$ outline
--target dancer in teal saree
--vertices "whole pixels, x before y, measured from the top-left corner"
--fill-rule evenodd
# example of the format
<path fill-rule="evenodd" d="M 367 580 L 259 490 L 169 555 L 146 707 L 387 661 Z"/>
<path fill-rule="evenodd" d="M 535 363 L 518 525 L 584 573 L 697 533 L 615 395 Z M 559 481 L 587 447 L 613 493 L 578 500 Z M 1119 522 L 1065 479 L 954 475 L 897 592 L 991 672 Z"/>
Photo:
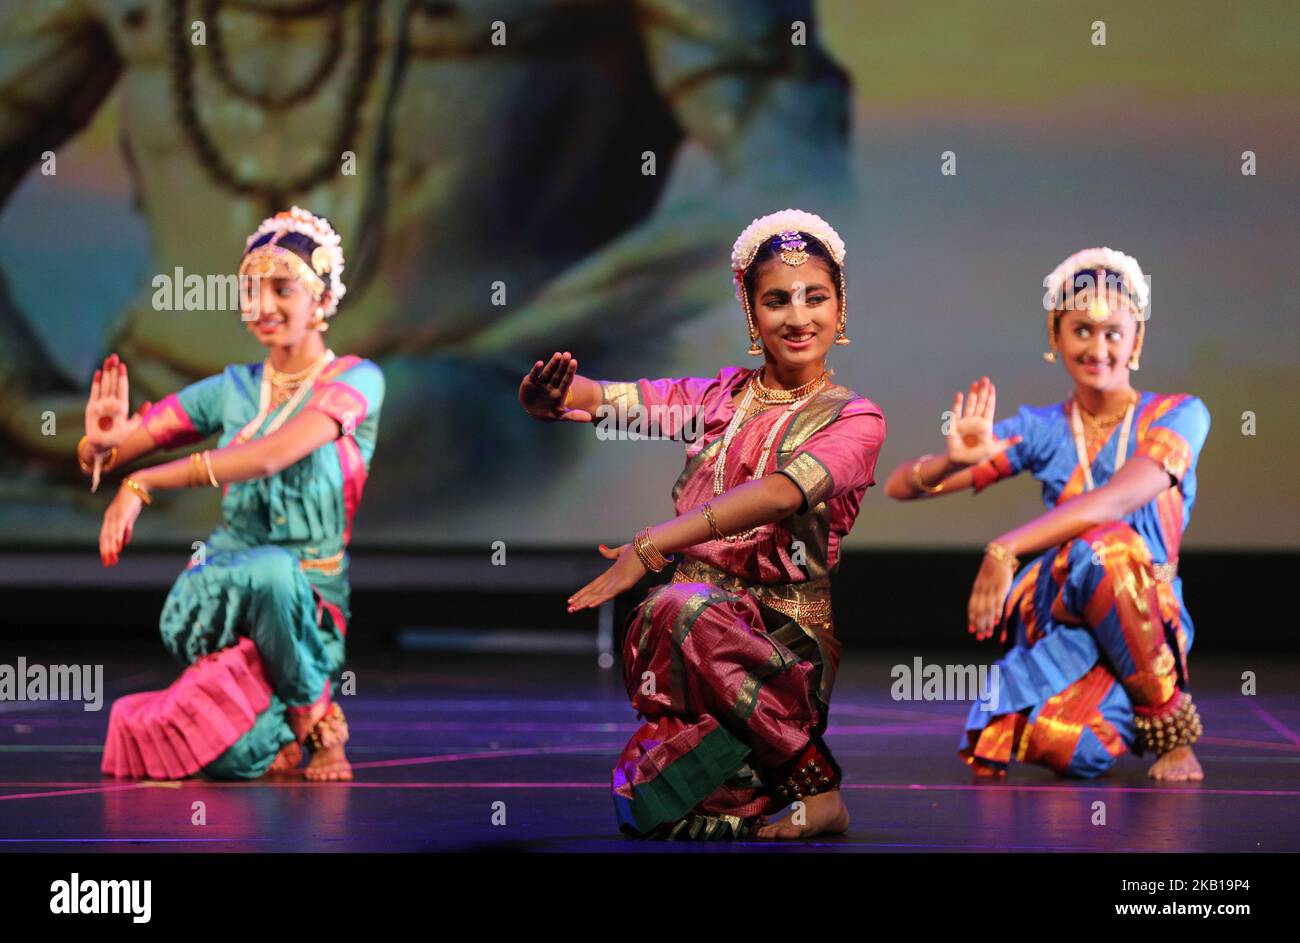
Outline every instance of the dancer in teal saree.
<path fill-rule="evenodd" d="M 121 697 L 112 708 L 101 771 L 116 776 L 175 779 L 201 772 L 221 778 L 248 778 L 295 769 L 306 746 L 313 754 L 303 774 L 314 781 L 352 778 L 346 755 L 347 725 L 337 701 L 349 611 L 346 549 L 375 446 L 385 381 L 377 365 L 357 356 L 335 356 L 322 339 L 343 292 L 340 239 L 326 220 L 296 208 L 265 220 L 248 241 L 240 269 L 241 309 L 248 328 L 268 350 L 264 363 L 232 365 L 127 418 L 127 367 L 112 355 L 95 375 L 78 459 L 84 471 L 95 476 L 158 449 L 171 450 L 219 434 L 219 447 L 129 474 L 105 514 L 99 548 L 105 566 L 116 565 L 140 513 L 161 490 L 185 487 L 222 488 L 222 521 L 172 587 L 161 616 L 162 641 L 187 668 L 168 689 Z"/>

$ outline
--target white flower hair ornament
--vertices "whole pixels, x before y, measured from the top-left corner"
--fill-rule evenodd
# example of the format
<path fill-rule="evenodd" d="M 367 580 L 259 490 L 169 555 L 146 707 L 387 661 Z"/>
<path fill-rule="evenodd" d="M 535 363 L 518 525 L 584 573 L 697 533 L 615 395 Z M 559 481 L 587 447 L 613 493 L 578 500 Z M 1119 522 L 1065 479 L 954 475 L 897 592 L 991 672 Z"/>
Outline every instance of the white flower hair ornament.
<path fill-rule="evenodd" d="M 1150 301 L 1150 283 L 1134 257 L 1108 247 L 1095 247 L 1076 252 L 1065 259 L 1043 279 L 1044 295 L 1043 302 L 1046 309 L 1050 350 L 1043 355 L 1046 362 L 1055 363 L 1058 348 L 1057 335 L 1058 317 L 1072 297 L 1075 290 L 1075 279 L 1082 273 L 1092 273 L 1096 279 L 1102 279 L 1101 270 L 1118 274 L 1123 284 L 1115 286 L 1126 294 L 1137 310 L 1137 336 L 1129 364 L 1130 369 L 1138 370 L 1145 333 L 1145 327 Z M 1099 323 L 1106 321 L 1111 313 L 1105 296 L 1109 293 L 1094 289 L 1088 309 L 1089 318 Z M 1099 289 L 1103 287 L 1099 281 L 1093 287 Z"/>
<path fill-rule="evenodd" d="M 840 307 L 835 344 L 844 345 L 851 342 L 845 335 L 846 295 L 843 269 L 846 252 L 845 244 L 833 227 L 818 215 L 796 209 L 789 208 L 753 220 L 741 233 L 733 246 L 731 261 L 735 290 L 745 312 L 751 343 L 748 353 L 761 356 L 762 350 L 758 343 L 759 334 L 744 284 L 744 276 L 760 249 L 766 244 L 779 238 L 778 257 L 786 264 L 797 267 L 808 260 L 807 245 L 800 234 L 805 233 L 818 241 L 834 261 L 839 271 L 839 293 Z"/>
<path fill-rule="evenodd" d="M 322 317 L 328 318 L 335 314 L 346 289 L 342 279 L 344 260 L 340 237 L 326 218 L 314 214 L 297 206 L 265 219 L 246 241 L 245 254 L 240 267 L 240 276 L 269 274 L 276 262 L 284 262 L 316 295 L 330 295 L 321 307 Z M 310 266 L 295 253 L 276 244 L 286 235 L 293 233 L 309 238 L 317 245 L 312 251 Z M 272 234 L 272 238 L 253 248 L 266 234 Z"/>

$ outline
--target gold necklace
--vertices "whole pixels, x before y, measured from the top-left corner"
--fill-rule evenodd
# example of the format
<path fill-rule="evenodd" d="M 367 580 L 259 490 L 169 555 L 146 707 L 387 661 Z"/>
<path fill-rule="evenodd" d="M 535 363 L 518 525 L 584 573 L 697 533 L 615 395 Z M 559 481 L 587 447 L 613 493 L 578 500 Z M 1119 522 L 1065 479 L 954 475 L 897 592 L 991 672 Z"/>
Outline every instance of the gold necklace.
<path fill-rule="evenodd" d="M 1108 436 L 1110 428 L 1119 422 L 1127 415 L 1129 410 L 1136 402 L 1138 397 L 1135 391 L 1131 391 L 1128 401 L 1122 409 L 1110 415 L 1098 416 L 1091 413 L 1084 408 L 1076 395 L 1075 400 L 1079 413 L 1087 425 L 1091 441 Z"/>
<path fill-rule="evenodd" d="M 762 404 L 787 404 L 803 398 L 822 384 L 825 379 L 831 375 L 832 371 L 825 371 L 814 379 L 796 388 L 787 390 L 769 388 L 764 385 L 761 378 L 764 371 L 760 369 L 754 375 L 754 388 L 755 396 Z"/>
<path fill-rule="evenodd" d="M 1084 411 L 1075 396 L 1070 413 L 1070 421 L 1078 462 L 1084 481 L 1084 491 L 1091 491 L 1094 487 L 1094 481 L 1091 471 L 1091 464 L 1081 416 Z M 1123 422 L 1119 435 L 1119 441 L 1117 446 L 1114 473 L 1118 473 L 1125 462 L 1135 408 L 1139 398 L 1134 392 L 1123 415 Z"/>
<path fill-rule="evenodd" d="M 731 443 L 743 422 L 760 385 L 756 372 L 746 384 L 744 395 L 724 434 L 714 466 L 714 496 L 720 496 L 726 489 L 726 460 Z M 755 481 L 762 476 L 777 435 L 783 424 L 779 417 L 773 423 L 764 440 L 762 451 L 750 479 Z M 814 381 L 799 388 L 805 391 L 805 396 L 786 405 L 786 411 L 792 413 L 817 394 L 830 374 L 824 373 Z M 748 539 L 758 532 L 761 525 L 740 533 L 721 537 L 726 542 L 737 543 Z"/>
<path fill-rule="evenodd" d="M 281 371 L 272 366 L 269 356 L 264 363 L 264 370 L 270 386 L 270 406 L 274 408 L 291 399 L 301 386 L 321 368 L 329 353 L 327 349 L 320 357 L 301 370 L 293 372 Z"/>
<path fill-rule="evenodd" d="M 281 385 L 296 385 L 308 376 L 315 367 L 319 357 L 302 370 L 292 372 L 279 370 L 273 366 L 268 356 L 265 367 L 272 382 Z"/>

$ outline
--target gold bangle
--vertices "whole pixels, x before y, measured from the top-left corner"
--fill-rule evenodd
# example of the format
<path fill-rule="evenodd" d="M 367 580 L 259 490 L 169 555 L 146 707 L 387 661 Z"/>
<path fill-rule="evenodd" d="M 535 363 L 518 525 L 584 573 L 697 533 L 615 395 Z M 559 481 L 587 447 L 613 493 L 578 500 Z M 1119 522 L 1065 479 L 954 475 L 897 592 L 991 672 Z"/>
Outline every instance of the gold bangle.
<path fill-rule="evenodd" d="M 724 535 L 720 530 L 717 525 L 710 502 L 705 502 L 701 507 L 701 509 L 710 529 L 711 539 L 718 540 L 724 539 Z"/>
<path fill-rule="evenodd" d="M 146 505 L 152 504 L 152 498 L 147 488 L 137 482 L 132 478 L 128 477 L 123 480 L 123 486 L 130 488 L 141 500 Z"/>
<path fill-rule="evenodd" d="M 198 467 L 199 457 L 197 452 L 193 452 L 188 455 L 187 476 L 187 487 L 193 488 L 198 486 L 199 482 L 199 471 Z"/>
<path fill-rule="evenodd" d="M 661 572 L 671 561 L 663 555 L 654 544 L 650 536 L 650 528 L 646 527 L 636 534 L 633 543 L 634 549 L 643 565 L 650 572 Z"/>
<path fill-rule="evenodd" d="M 1019 568 L 1019 562 L 1018 558 L 1002 545 L 996 542 L 989 542 L 985 547 L 985 554 L 990 557 L 1009 566 L 1013 573 Z"/>
<path fill-rule="evenodd" d="M 930 486 L 925 484 L 922 479 L 920 473 L 920 469 L 921 465 L 934 455 L 925 455 L 916 461 L 912 467 L 911 474 L 913 484 L 921 491 L 932 494 L 936 494 L 941 493 L 944 489 L 945 484 L 942 480 L 937 486 Z"/>
<path fill-rule="evenodd" d="M 202 459 L 207 475 L 212 487 L 216 488 L 219 487 L 219 483 L 215 476 L 211 465 L 210 456 L 210 450 L 204 450 L 202 454 Z"/>
<path fill-rule="evenodd" d="M 79 466 L 83 472 L 88 474 L 92 472 L 92 466 L 84 461 L 81 456 L 81 450 L 84 444 L 88 444 L 89 440 L 88 435 L 83 435 L 77 444 L 76 451 L 76 456 Z M 117 457 L 118 451 L 117 447 L 112 447 L 108 453 L 108 459 L 101 467 L 101 472 L 106 472 L 112 469 L 115 463 Z"/>
<path fill-rule="evenodd" d="M 83 446 L 89 442 L 88 435 L 83 435 L 77 444 L 75 452 L 79 466 L 83 473 L 90 473 L 92 470 L 91 466 L 84 461 L 81 456 L 81 451 Z"/>

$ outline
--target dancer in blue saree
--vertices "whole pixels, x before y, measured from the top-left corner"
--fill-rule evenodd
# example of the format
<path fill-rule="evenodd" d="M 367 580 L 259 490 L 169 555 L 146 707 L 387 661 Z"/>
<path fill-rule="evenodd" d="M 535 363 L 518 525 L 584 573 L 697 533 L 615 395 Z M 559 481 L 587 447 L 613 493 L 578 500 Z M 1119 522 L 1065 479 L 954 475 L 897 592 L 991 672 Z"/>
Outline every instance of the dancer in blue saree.
<path fill-rule="evenodd" d="M 990 541 L 968 605 L 968 630 L 982 640 L 1002 626 L 999 695 L 992 707 L 975 704 L 969 714 L 960 754 L 982 775 L 1002 775 L 1012 760 L 1040 763 L 1063 775 L 1094 777 L 1106 772 L 1126 750 L 1156 755 L 1148 775 L 1165 780 L 1202 780 L 1202 769 L 1191 748 L 1203 729 L 1190 693 L 1188 657 L 1194 634 L 1176 567 L 1181 541 L 1197 496 L 1196 462 L 1209 430 L 1210 412 L 1196 396 L 1135 391 L 1129 377 L 1139 364 L 1149 307 L 1149 286 L 1135 258 L 1099 247 L 1074 254 L 1044 280 L 1050 350 L 1045 359 L 1061 362 L 1075 384 L 1071 397 L 1058 404 L 1028 407 L 994 425 L 996 390 L 986 376 L 955 397 L 946 454 L 925 456 L 899 466 L 890 476 L 886 492 L 901 501 L 982 489 L 999 480 L 1028 470 L 1040 483 L 1048 512 Z"/>
<path fill-rule="evenodd" d="M 247 327 L 268 350 L 263 363 L 233 365 L 174 394 L 128 419 L 126 366 L 113 354 L 95 376 L 78 457 L 84 472 L 97 476 L 158 449 L 169 450 L 219 435 L 218 447 L 129 474 L 104 516 L 99 549 L 105 566 L 116 565 L 142 509 L 168 488 L 220 487 L 223 521 L 175 582 L 160 617 L 163 642 L 187 670 L 166 690 L 129 695 L 113 704 L 101 770 L 116 776 L 176 779 L 198 772 L 228 779 L 294 770 L 305 746 L 313 753 L 303 775 L 316 781 L 352 778 L 344 747 L 349 732 L 337 700 L 349 611 L 347 546 L 374 450 L 384 390 L 383 376 L 376 364 L 355 356 L 335 356 L 322 337 L 343 293 L 340 239 L 326 220 L 295 207 L 265 220 L 248 241 L 240 269 L 241 307 Z"/>

